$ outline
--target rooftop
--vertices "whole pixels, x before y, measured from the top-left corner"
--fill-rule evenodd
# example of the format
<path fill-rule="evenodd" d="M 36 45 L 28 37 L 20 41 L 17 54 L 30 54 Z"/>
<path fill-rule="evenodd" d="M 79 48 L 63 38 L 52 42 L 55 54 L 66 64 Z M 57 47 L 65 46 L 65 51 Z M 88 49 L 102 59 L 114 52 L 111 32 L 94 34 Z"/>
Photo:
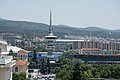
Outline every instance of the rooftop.
<path fill-rule="evenodd" d="M 4 55 L 9 54 L 9 52 L 1 52 L 0 55 Z"/>
<path fill-rule="evenodd" d="M 16 60 L 16 65 L 28 65 L 28 62 L 26 61 L 20 60 Z"/>
<path fill-rule="evenodd" d="M 19 54 L 27 54 L 27 51 L 23 50 L 19 50 L 18 53 Z"/>
<path fill-rule="evenodd" d="M 80 50 L 87 50 L 96 51 L 100 51 L 102 49 L 94 48 L 83 48 Z"/>
<path fill-rule="evenodd" d="M 65 39 L 58 39 L 55 41 L 60 42 L 72 42 L 81 41 L 85 41 L 86 40 L 81 40 L 83 39 L 79 40 L 75 39 L 77 40 Z"/>
<path fill-rule="evenodd" d="M 7 42 L 3 41 L 0 40 L 0 43 L 8 45 L 7 44 Z"/>
<path fill-rule="evenodd" d="M 7 51 L 8 53 L 11 49 L 14 53 L 16 53 L 20 50 L 24 50 L 23 49 L 15 46 L 7 46 Z"/>

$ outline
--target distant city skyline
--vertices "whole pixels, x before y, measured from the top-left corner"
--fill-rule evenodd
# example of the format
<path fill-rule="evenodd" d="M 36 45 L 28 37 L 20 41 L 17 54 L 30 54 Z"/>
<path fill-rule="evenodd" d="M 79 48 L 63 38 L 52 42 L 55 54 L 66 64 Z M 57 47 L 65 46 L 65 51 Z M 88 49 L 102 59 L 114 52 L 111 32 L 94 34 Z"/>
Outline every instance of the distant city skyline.
<path fill-rule="evenodd" d="M 42 23 L 49 24 L 49 14 L 50 8 L 52 11 L 52 20 L 53 25 L 66 25 L 74 27 L 85 28 L 83 27 L 88 27 L 92 26 L 97 27 L 114 30 L 116 29 L 120 29 L 120 0 L 0 0 L 0 18 L 12 20 L 25 21 L 29 21 Z"/>

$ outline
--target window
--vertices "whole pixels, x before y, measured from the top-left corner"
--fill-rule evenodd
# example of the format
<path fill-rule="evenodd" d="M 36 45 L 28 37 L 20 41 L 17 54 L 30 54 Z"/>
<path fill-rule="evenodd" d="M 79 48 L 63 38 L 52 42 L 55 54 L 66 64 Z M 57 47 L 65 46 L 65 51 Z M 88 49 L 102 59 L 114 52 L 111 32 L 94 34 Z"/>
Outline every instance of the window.
<path fill-rule="evenodd" d="M 25 55 L 22 56 L 25 57 Z"/>
<path fill-rule="evenodd" d="M 18 72 L 18 67 L 16 67 L 15 70 L 15 72 Z"/>
<path fill-rule="evenodd" d="M 41 56 L 41 54 L 38 55 Z"/>

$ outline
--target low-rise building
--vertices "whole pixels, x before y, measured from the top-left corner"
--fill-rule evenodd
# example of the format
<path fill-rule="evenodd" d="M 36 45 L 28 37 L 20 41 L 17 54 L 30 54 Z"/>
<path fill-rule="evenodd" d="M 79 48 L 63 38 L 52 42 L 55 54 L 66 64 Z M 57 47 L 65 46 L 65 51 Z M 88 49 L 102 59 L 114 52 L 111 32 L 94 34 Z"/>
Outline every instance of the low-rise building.
<path fill-rule="evenodd" d="M 101 54 L 101 49 L 95 48 L 84 48 L 80 49 L 80 52 L 78 53 L 83 54 Z"/>
<path fill-rule="evenodd" d="M 28 61 L 28 52 L 24 50 L 19 50 L 17 53 L 17 59 Z"/>
<path fill-rule="evenodd" d="M 59 56 L 60 56 L 64 53 L 62 52 L 36 52 L 37 59 L 42 60 L 44 58 L 49 58 L 50 60 L 57 61 L 59 60 Z M 33 58 L 34 54 L 35 53 L 30 52 L 28 53 L 28 57 L 29 59 Z"/>
<path fill-rule="evenodd" d="M 28 76 L 28 64 L 30 64 L 26 61 L 20 60 L 16 60 L 16 63 L 13 67 L 13 72 L 19 73 L 24 72 L 26 73 L 26 79 Z"/>

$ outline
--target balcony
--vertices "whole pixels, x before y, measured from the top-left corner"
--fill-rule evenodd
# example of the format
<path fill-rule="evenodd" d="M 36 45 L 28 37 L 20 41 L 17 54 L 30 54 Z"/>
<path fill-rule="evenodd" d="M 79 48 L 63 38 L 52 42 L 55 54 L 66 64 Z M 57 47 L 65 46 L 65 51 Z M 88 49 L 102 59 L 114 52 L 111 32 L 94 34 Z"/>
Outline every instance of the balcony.
<path fill-rule="evenodd" d="M 0 65 L 4 65 L 10 63 L 13 59 L 13 57 L 11 56 L 0 56 Z"/>

